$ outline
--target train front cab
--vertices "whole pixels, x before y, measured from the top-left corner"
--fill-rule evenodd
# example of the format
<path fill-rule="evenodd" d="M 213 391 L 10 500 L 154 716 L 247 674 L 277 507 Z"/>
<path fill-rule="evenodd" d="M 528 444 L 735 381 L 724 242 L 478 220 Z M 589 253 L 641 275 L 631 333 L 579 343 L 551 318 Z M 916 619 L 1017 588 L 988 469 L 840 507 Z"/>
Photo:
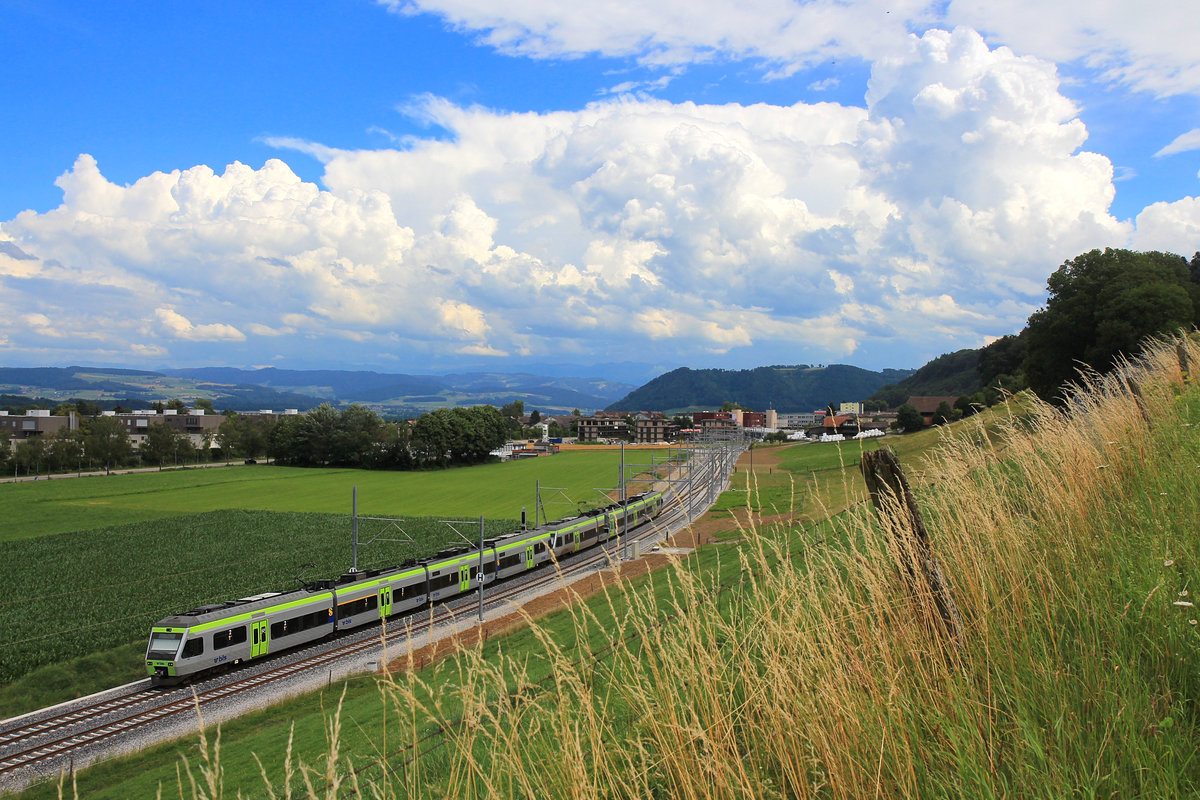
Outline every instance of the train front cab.
<path fill-rule="evenodd" d="M 177 672 L 177 664 L 184 639 L 188 632 L 187 627 L 178 627 L 157 625 L 152 628 L 146 654 L 146 667 L 153 686 L 166 686 L 180 683 L 184 677 Z"/>
<path fill-rule="evenodd" d="M 283 647 L 290 648 L 325 636 L 333 630 L 333 593 L 328 591 L 310 591 L 306 589 L 285 594 L 269 593 L 200 608 L 161 620 L 153 626 L 146 656 L 147 671 L 154 686 L 176 685 L 197 674 L 268 655 L 275 640 Z"/>

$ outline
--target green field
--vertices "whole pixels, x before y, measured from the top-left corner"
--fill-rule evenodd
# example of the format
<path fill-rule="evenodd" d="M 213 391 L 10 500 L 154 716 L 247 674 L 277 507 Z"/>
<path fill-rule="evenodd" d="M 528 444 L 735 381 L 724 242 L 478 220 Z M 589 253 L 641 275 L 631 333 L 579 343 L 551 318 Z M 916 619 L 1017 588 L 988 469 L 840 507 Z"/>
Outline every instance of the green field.
<path fill-rule="evenodd" d="M 389 515 L 518 518 L 523 505 L 532 520 L 536 481 L 546 486 L 565 487 L 570 500 L 591 507 L 602 502 L 595 488 L 612 488 L 618 481 L 620 454 L 611 450 L 564 452 L 551 457 L 444 470 L 404 472 L 294 468 L 263 465 L 222 467 L 33 482 L 0 484 L 0 540 L 12 540 L 131 523 L 158 520 L 178 515 L 224 509 L 238 509 L 350 514 L 353 487 L 357 485 L 359 515 Z M 551 519 L 573 514 L 574 507 L 556 493 L 544 499 Z"/>
<path fill-rule="evenodd" d="M 403 535 L 384 522 L 361 520 L 360 541 L 381 540 L 360 548 L 359 568 L 391 565 L 462 541 L 442 520 L 486 520 L 488 537 L 512 531 L 519 523 L 521 507 L 525 505 L 532 525 L 536 483 L 567 490 L 544 492 L 545 513 L 556 519 L 603 502 L 595 487 L 611 487 L 618 481 L 619 453 L 608 451 L 566 452 L 549 458 L 430 472 L 392 472 L 240 466 L 0 485 L 0 519 L 5 519 L 0 549 L 7 592 L 0 602 L 0 717 L 140 677 L 145 633 L 156 619 L 203 604 L 295 586 L 298 573 L 305 579 L 335 576 L 351 566 L 351 497 L 357 485 L 359 516 L 403 517 Z M 413 543 L 385 541 L 411 535 Z M 474 534 L 474 523 L 457 527 Z"/>

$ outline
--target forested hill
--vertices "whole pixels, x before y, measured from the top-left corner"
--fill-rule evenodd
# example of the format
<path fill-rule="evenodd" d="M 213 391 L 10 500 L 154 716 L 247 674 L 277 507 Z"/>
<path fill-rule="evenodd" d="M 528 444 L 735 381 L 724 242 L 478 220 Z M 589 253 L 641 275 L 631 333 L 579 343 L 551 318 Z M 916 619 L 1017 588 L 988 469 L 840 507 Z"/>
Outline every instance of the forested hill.
<path fill-rule="evenodd" d="M 906 401 L 911 396 L 970 396 L 984 387 L 979 372 L 981 349 L 964 349 L 937 357 L 901 381 L 882 387 L 866 399 L 868 407 L 895 408 Z"/>
<path fill-rule="evenodd" d="M 694 369 L 680 368 L 660 376 L 632 392 L 607 409 L 617 411 L 655 410 L 669 412 L 716 408 L 727 402 L 734 402 L 745 408 L 760 410 L 771 408 L 785 412 L 808 411 L 828 404 L 862 400 L 884 385 L 896 382 L 912 374 L 912 370 L 889 369 L 875 372 L 848 365 L 832 365 L 821 367 L 794 365 L 761 367 L 747 370 Z"/>

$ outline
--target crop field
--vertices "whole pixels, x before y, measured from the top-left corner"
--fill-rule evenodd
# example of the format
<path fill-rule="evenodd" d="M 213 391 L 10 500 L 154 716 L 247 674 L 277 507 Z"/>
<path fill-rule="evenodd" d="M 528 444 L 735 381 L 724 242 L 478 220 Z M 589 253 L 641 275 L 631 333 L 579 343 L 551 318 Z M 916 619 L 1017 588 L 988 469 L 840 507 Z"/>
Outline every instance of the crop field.
<path fill-rule="evenodd" d="M 619 481 L 620 454 L 611 450 L 563 452 L 552 457 L 455 469 L 408 472 L 292 468 L 263 465 L 222 467 L 0 485 L 0 541 L 162 519 L 178 515 L 222 509 L 238 509 L 350 514 L 353 487 L 358 486 L 359 514 L 382 516 L 433 516 L 519 518 L 522 505 L 532 518 L 537 480 L 544 486 L 563 487 L 572 502 L 590 507 L 603 502 L 597 488 L 611 489 Z M 559 493 L 548 493 L 543 502 L 552 519 L 570 515 L 576 508 Z M 626 460 L 648 459 L 644 452 L 629 449 Z"/>
<path fill-rule="evenodd" d="M 297 587 L 296 575 L 304 579 L 336 576 L 350 566 L 350 524 L 341 515 L 225 510 L 183 516 L 155 523 L 137 523 L 3 544 L 0 554 L 8 572 L 6 600 L 0 601 L 0 681 L 9 682 L 37 668 L 85 653 L 102 650 L 145 638 L 151 623 L 164 616 L 202 604 Z M 414 542 L 379 541 L 360 549 L 359 568 L 391 565 L 412 557 L 428 555 L 458 537 L 436 517 L 408 520 L 402 527 Z M 398 536 L 378 523 L 362 523 L 359 536 L 363 542 L 377 534 L 394 539 Z M 518 524 L 511 519 L 484 523 L 489 537 L 509 532 Z"/>
<path fill-rule="evenodd" d="M 550 458 L 430 472 L 378 472 L 242 466 L 0 485 L 0 557 L 7 591 L 0 601 L 0 717 L 139 677 L 142 647 L 150 625 L 159 618 L 206 603 L 294 587 L 297 580 L 337 576 L 351 565 L 351 496 L 357 485 L 359 516 L 400 517 L 412 544 L 385 540 L 401 538 L 386 522 L 360 520 L 360 541 L 380 540 L 359 548 L 359 568 L 391 565 L 462 541 L 441 519 L 485 520 L 487 537 L 509 532 L 518 525 L 522 505 L 533 522 L 536 480 L 543 484 L 545 512 L 555 519 L 604 502 L 596 487 L 609 488 L 618 482 L 619 453 L 599 451 L 563 453 Z M 473 539 L 478 527 L 460 525 Z"/>

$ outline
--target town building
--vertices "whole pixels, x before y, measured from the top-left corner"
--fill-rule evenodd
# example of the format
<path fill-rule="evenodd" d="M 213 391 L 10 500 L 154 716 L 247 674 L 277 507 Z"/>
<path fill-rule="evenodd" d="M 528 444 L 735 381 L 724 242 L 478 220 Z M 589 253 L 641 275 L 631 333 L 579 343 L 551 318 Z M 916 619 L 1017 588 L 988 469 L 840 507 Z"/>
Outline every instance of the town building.
<path fill-rule="evenodd" d="M 804 430 L 816 426 L 824 415 L 816 412 L 803 412 L 801 413 L 789 413 L 779 414 L 777 423 L 775 427 L 779 427 L 792 430 Z"/>
<path fill-rule="evenodd" d="M 922 415 L 926 426 L 932 425 L 934 416 L 938 407 L 944 402 L 952 407 L 957 398 L 952 396 L 912 396 L 907 399 L 907 404 L 913 406 Z"/>
<path fill-rule="evenodd" d="M 668 441 L 676 430 L 676 426 L 662 414 L 657 412 L 640 413 L 634 417 L 635 427 L 635 442 L 640 443 L 659 443 Z"/>
<path fill-rule="evenodd" d="M 615 418 L 596 416 L 578 419 L 577 436 L 578 441 L 584 442 L 612 438 L 623 438 L 628 430 L 628 425 L 623 415 Z"/>
<path fill-rule="evenodd" d="M 35 410 L 28 411 L 22 415 L 11 415 L 6 411 L 0 409 L 0 434 L 9 433 L 9 446 L 15 448 L 19 442 L 42 436 L 51 435 L 63 429 L 75 430 L 79 427 L 77 415 L 73 412 L 68 416 L 52 416 L 49 410 Z"/>

